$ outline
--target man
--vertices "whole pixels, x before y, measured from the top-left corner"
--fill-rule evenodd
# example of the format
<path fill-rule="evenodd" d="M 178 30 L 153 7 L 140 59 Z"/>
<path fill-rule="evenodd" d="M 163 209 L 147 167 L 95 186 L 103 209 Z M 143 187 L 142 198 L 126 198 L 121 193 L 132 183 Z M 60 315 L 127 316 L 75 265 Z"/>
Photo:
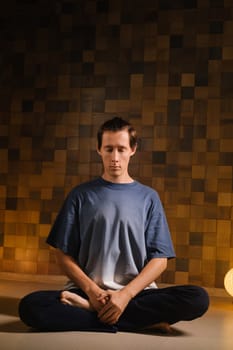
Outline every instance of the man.
<path fill-rule="evenodd" d="M 170 325 L 182 320 L 191 320 L 204 314 L 208 308 L 209 297 L 203 288 L 195 286 L 175 286 L 158 289 L 155 282 L 166 268 L 168 259 L 175 257 L 174 251 L 164 211 L 156 191 L 132 179 L 128 171 L 128 165 L 131 157 L 135 154 L 137 146 L 137 138 L 135 129 L 126 120 L 116 117 L 102 124 L 99 130 L 97 151 L 102 159 L 103 165 L 102 177 L 80 185 L 73 189 L 68 196 L 58 216 L 48 237 L 47 242 L 56 249 L 56 256 L 63 272 L 68 276 L 70 281 L 63 291 L 37 291 L 23 298 L 19 306 L 20 317 L 28 326 L 45 331 L 85 330 L 94 331 L 136 331 L 158 327 L 164 331 L 171 331 Z"/>

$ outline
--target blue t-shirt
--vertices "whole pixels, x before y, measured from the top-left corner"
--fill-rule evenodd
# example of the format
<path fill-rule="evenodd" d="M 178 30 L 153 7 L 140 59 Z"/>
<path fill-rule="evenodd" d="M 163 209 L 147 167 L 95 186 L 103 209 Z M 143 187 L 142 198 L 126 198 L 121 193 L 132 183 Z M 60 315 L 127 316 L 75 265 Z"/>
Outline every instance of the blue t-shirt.
<path fill-rule="evenodd" d="M 47 240 L 50 245 L 61 250 L 72 257 L 86 274 L 102 288 L 120 289 L 137 276 L 150 259 L 164 257 L 171 258 L 175 255 L 166 218 L 157 191 L 136 181 L 124 184 L 113 183 L 105 181 L 102 177 L 75 187 L 67 197 L 55 221 Z M 153 283 L 147 287 L 155 288 L 157 284 Z M 67 288 L 76 287 L 71 282 Z"/>

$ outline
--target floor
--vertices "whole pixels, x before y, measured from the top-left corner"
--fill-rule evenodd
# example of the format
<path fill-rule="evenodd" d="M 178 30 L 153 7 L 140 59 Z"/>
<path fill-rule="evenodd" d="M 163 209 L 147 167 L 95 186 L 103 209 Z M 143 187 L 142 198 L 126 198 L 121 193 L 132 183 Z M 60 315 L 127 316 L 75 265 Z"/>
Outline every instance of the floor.
<path fill-rule="evenodd" d="M 49 350 L 54 349 L 59 350 L 63 349 L 76 350 L 109 349 L 113 350 L 118 349 L 126 350 L 130 349 L 137 350 L 163 349 L 216 350 L 233 350 L 233 305 L 231 297 L 211 297 L 211 305 L 209 311 L 202 318 L 189 322 L 181 322 L 175 325 L 176 335 L 171 336 L 167 336 L 156 333 L 150 334 L 119 333 L 114 334 L 83 332 L 35 333 L 31 331 L 18 319 L 17 312 L 17 307 L 19 299 L 24 295 L 34 290 L 45 289 L 59 289 L 61 286 L 54 282 L 52 283 L 24 282 L 5 280 L 0 280 L 0 348 L 6 350 Z"/>

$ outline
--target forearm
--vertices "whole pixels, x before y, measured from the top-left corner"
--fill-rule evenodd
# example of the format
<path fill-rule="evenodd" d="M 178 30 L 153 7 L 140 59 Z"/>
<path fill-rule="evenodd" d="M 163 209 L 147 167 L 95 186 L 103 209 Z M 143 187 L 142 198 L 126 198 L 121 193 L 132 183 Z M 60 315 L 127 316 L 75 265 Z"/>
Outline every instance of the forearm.
<path fill-rule="evenodd" d="M 94 295 L 98 297 L 102 290 L 95 282 L 88 277 L 73 259 L 71 256 L 64 254 L 61 250 L 57 249 L 56 251 L 56 255 L 58 263 L 61 269 L 65 275 L 67 275 L 70 280 L 74 282 L 76 286 L 83 290 L 89 297 Z"/>
<path fill-rule="evenodd" d="M 132 298 L 144 289 L 158 278 L 166 268 L 167 266 L 167 258 L 155 258 L 151 260 L 150 260 L 137 277 L 136 277 L 124 287 L 122 291 L 123 291 L 128 294 L 130 298 Z"/>

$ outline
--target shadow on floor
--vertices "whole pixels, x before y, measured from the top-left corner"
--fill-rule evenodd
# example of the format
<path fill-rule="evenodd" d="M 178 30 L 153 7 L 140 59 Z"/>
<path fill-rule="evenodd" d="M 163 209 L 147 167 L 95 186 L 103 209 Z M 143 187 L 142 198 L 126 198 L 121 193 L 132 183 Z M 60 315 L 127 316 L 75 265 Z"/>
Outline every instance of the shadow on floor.
<path fill-rule="evenodd" d="M 16 298 L 8 297 L 4 296 L 1 296 L 0 299 L 0 313 L 6 315 L 14 316 L 18 316 L 18 306 L 20 299 Z"/>
<path fill-rule="evenodd" d="M 25 325 L 19 320 L 17 321 L 13 321 L 9 322 L 9 321 L 4 324 L 0 324 L 0 334 L 1 332 L 10 333 L 44 333 L 39 331 L 29 328 Z M 190 335 L 186 332 L 181 331 L 177 329 L 173 329 L 173 332 L 169 334 L 157 331 L 147 331 L 131 332 L 127 332 L 125 333 L 134 334 L 140 334 L 152 336 L 173 337 L 177 337 L 188 336 Z"/>
<path fill-rule="evenodd" d="M 13 315 L 13 318 L 17 317 L 18 319 L 18 307 L 20 299 L 11 297 L 4 296 L 0 296 L 0 313 L 2 317 L 2 319 L 0 319 L 0 332 L 18 333 L 27 332 L 28 332 L 28 327 L 25 326 L 19 319 L 13 320 L 8 319 L 8 315 L 11 319 Z M 7 318 L 5 321 L 3 319 Z"/>
<path fill-rule="evenodd" d="M 162 331 L 156 330 L 148 330 L 138 331 L 137 334 L 152 335 L 156 336 L 173 337 L 177 337 L 186 336 L 190 335 L 186 332 L 180 330 L 180 329 L 173 327 L 171 327 L 171 331 L 172 332 L 168 333 Z"/>
<path fill-rule="evenodd" d="M 31 332 L 30 329 L 19 320 L 15 321 L 8 321 L 3 324 L 0 324 L 0 332 L 11 333 L 27 333 Z"/>

